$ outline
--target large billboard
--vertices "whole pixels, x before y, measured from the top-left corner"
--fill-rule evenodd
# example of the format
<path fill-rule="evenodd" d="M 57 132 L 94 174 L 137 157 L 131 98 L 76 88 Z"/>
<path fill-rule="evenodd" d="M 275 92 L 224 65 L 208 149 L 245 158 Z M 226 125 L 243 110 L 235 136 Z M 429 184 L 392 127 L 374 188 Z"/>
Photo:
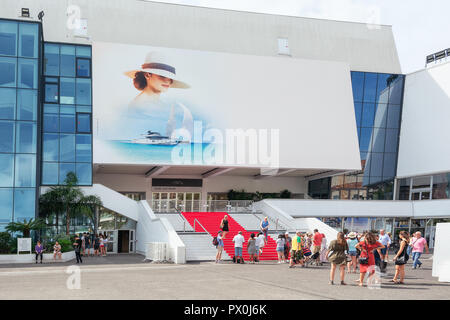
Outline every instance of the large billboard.
<path fill-rule="evenodd" d="M 360 170 L 360 161 L 349 68 L 347 63 L 298 59 L 287 57 L 269 57 L 112 43 L 93 43 L 94 163 L 107 164 L 201 165 L 344 170 Z"/>

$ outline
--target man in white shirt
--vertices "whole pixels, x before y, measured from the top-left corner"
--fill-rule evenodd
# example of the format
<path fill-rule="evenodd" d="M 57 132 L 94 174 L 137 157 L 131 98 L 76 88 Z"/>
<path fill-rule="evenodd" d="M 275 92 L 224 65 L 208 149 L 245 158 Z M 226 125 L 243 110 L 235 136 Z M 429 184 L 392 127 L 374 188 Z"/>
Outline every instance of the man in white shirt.
<path fill-rule="evenodd" d="M 243 244 L 245 241 L 245 240 L 242 234 L 242 230 L 241 232 L 240 230 L 236 236 L 235 235 L 232 241 L 234 242 L 235 250 L 235 256 L 237 264 L 240 258 L 241 259 L 241 263 L 244 263 L 242 252 L 243 252 Z"/>
<path fill-rule="evenodd" d="M 391 240 L 388 234 L 385 233 L 385 230 L 381 229 L 380 232 L 378 241 L 386 247 L 382 249 L 381 248 L 380 256 L 382 261 L 385 261 L 385 257 L 391 243 Z"/>
<path fill-rule="evenodd" d="M 258 261 L 259 259 L 259 255 L 262 254 L 262 249 L 265 245 L 265 237 L 261 231 L 258 235 L 258 237 L 256 239 L 255 245 L 257 249 Z"/>

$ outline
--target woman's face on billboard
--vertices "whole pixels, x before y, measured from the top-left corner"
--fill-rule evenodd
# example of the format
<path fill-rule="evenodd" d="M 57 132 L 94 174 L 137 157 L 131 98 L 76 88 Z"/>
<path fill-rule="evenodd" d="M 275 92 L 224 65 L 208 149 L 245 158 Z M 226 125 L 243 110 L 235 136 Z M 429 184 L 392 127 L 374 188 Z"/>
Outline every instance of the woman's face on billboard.
<path fill-rule="evenodd" d="M 169 78 L 154 74 L 147 73 L 146 75 L 147 81 L 147 85 L 155 92 L 166 92 L 171 86 L 173 82 L 173 80 Z"/>

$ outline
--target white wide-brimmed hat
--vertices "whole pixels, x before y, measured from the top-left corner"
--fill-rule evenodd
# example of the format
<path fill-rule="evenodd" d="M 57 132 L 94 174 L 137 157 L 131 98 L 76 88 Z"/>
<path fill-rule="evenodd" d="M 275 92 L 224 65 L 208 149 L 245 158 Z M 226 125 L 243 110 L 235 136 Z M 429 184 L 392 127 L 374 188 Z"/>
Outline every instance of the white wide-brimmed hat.
<path fill-rule="evenodd" d="M 348 236 L 348 237 L 352 239 L 355 238 L 356 238 L 357 235 L 356 232 L 350 232 Z"/>
<path fill-rule="evenodd" d="M 137 72 L 146 72 L 159 75 L 173 80 L 171 88 L 178 88 L 185 89 L 191 87 L 187 84 L 179 80 L 176 75 L 176 69 L 173 65 L 169 60 L 167 56 L 159 52 L 150 52 L 146 55 L 145 60 L 140 69 L 133 70 L 123 73 L 130 78 L 134 78 Z"/>

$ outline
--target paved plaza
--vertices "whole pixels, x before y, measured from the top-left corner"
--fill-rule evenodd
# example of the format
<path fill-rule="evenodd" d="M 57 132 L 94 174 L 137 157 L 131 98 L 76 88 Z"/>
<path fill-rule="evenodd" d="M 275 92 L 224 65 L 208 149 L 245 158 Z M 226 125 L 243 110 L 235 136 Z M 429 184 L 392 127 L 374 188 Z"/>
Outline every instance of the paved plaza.
<path fill-rule="evenodd" d="M 386 277 L 382 278 L 380 289 L 359 288 L 354 280 L 358 278 L 359 274 L 346 274 L 347 287 L 336 284 L 332 286 L 328 284 L 329 264 L 319 267 L 297 268 L 289 269 L 287 264 L 280 265 L 275 262 L 265 262 L 258 264 L 237 265 L 230 262 L 216 264 L 212 262 L 192 263 L 183 265 L 167 264 L 154 264 L 143 261 L 144 257 L 140 255 L 111 255 L 107 257 L 94 257 L 84 258 L 84 262 L 80 267 L 80 289 L 68 289 L 67 283 L 71 275 L 66 273 L 69 267 L 77 264 L 73 262 L 18 265 L 0 265 L 0 299 L 102 299 L 106 300 L 117 299 L 159 299 L 170 300 L 189 299 L 200 300 L 221 299 L 225 300 L 264 299 L 284 300 L 295 299 L 333 300 L 356 299 L 450 299 L 450 283 L 441 283 L 431 276 L 432 261 L 429 255 L 422 255 L 423 266 L 416 270 L 411 270 L 411 264 L 407 264 L 405 285 L 389 283 L 393 273 L 393 264 L 389 264 Z M 339 283 L 338 274 L 334 283 Z"/>

